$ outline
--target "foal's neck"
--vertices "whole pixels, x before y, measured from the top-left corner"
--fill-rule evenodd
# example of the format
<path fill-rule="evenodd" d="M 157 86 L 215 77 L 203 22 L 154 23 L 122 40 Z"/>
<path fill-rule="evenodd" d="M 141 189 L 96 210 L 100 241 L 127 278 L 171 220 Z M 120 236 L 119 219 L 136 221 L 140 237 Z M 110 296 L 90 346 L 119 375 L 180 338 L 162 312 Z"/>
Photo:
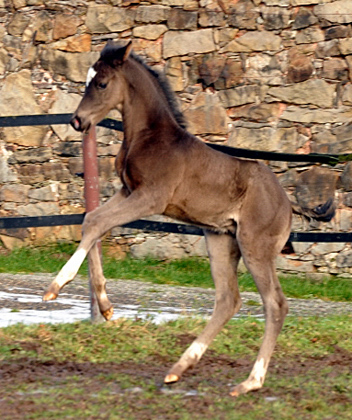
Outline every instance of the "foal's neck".
<path fill-rule="evenodd" d="M 133 58 L 129 58 L 125 64 L 125 69 L 126 89 L 123 109 L 122 112 L 125 134 L 129 140 L 143 132 L 145 136 L 161 130 L 170 129 L 178 125 L 168 103 L 166 96 L 155 77 L 140 63 Z"/>

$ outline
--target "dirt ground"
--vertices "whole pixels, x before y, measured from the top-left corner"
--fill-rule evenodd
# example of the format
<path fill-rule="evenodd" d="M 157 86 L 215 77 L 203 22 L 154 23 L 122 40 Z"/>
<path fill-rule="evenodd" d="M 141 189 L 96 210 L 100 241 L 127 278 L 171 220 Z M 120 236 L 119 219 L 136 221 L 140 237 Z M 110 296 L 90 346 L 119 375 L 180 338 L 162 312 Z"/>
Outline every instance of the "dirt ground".
<path fill-rule="evenodd" d="M 179 393 L 183 395 L 182 404 L 183 408 L 194 414 L 196 419 L 213 420 L 215 415 L 208 409 L 219 395 L 226 396 L 230 389 L 229 384 L 235 371 L 237 377 L 248 374 L 253 361 L 245 359 L 235 360 L 227 356 L 216 356 L 209 350 L 196 367 L 184 375 L 182 382 L 170 388 L 162 385 L 162 379 L 167 369 L 168 363 L 162 359 L 149 360 L 145 363 L 135 363 L 131 361 L 120 363 L 93 363 L 57 362 L 53 361 L 41 362 L 31 359 L 21 359 L 14 362 L 5 362 L 0 365 L 0 375 L 2 386 L 0 390 L 0 410 L 2 419 L 23 420 L 23 413 L 27 413 L 25 418 L 46 418 L 38 416 L 40 409 L 37 401 L 34 405 L 30 395 L 22 395 L 17 392 L 13 397 L 13 403 L 9 405 L 9 397 L 2 391 L 10 386 L 46 383 L 60 391 L 73 376 L 84 392 L 70 398 L 70 404 L 74 407 L 91 406 L 95 395 L 108 389 L 113 398 L 106 401 L 104 407 L 108 412 L 120 404 L 135 413 L 135 417 L 127 417 L 122 413 L 119 419 L 134 418 L 140 420 L 165 419 L 177 419 L 182 418 L 166 405 L 159 406 L 164 394 Z M 352 353 L 336 347 L 334 354 L 324 357 L 301 360 L 294 358 L 287 360 L 285 364 L 272 360 L 269 373 L 288 380 L 302 374 L 309 373 L 312 377 L 326 367 L 333 366 L 333 375 L 336 376 L 351 369 L 352 361 Z M 101 378 L 111 378 L 112 375 L 128 375 L 136 381 L 147 381 L 158 388 L 148 397 L 141 396 L 142 390 L 136 387 L 122 389 L 117 382 Z M 332 393 L 330 388 L 321 387 L 320 397 L 328 403 L 351 406 L 352 400 L 346 393 Z M 271 387 L 265 386 L 255 393 L 257 399 L 269 401 L 274 396 Z M 199 395 L 194 391 L 201 382 L 216 390 L 216 394 Z M 297 388 L 289 390 L 298 404 L 307 397 L 305 390 Z M 255 401 L 238 401 L 238 408 L 247 412 L 254 408 Z M 275 390 L 275 400 L 284 401 L 287 396 L 287 388 Z M 109 419 L 109 416 L 86 414 L 85 420 Z M 185 335 L 182 340 L 189 342 L 193 337 Z M 154 404 L 158 406 L 158 415 L 154 410 Z M 216 418 L 229 418 L 224 415 Z M 43 411 L 48 408 L 43 405 Z M 21 403 L 16 405 L 15 400 Z"/>
<path fill-rule="evenodd" d="M 120 363 L 79 363 L 72 361 L 61 362 L 53 360 L 41 362 L 34 358 L 20 358 L 13 362 L 7 361 L 0 363 L 0 411 L 2 419 L 22 420 L 25 412 L 27 418 L 38 418 L 38 402 L 34 403 L 28 394 L 20 396 L 18 392 L 10 396 L 7 390 L 13 386 L 46 383 L 59 389 L 63 389 L 73 376 L 78 381 L 84 391 L 77 397 L 72 396 L 72 404 L 78 406 L 92 405 L 92 398 L 106 387 L 114 396 L 111 409 L 120 403 L 128 405 L 129 409 L 138 413 L 138 420 L 148 420 L 156 418 L 178 419 L 177 414 L 170 415 L 170 408 L 165 406 L 165 414 L 162 407 L 155 418 L 153 404 L 159 404 L 160 395 L 181 392 L 185 397 L 182 405 L 191 412 L 197 413 L 196 419 L 208 420 L 215 418 L 208 408 L 214 401 L 214 396 L 192 394 L 201 382 L 215 387 L 218 395 L 228 395 L 235 371 L 237 377 L 247 375 L 253 363 L 252 359 L 236 359 L 223 355 L 218 355 L 209 350 L 197 366 L 185 374 L 181 383 L 169 388 L 162 385 L 164 374 L 170 366 L 170 362 L 156 355 L 142 363 L 136 363 L 132 361 Z M 109 281 L 109 294 L 115 307 L 120 302 L 143 305 L 159 305 L 180 306 L 186 309 L 197 309 L 197 313 L 210 313 L 213 303 L 214 291 L 195 288 L 173 287 L 163 286 L 133 281 Z M 323 357 L 312 357 L 302 360 L 295 356 L 283 363 L 276 360 L 274 356 L 269 369 L 271 375 L 276 375 L 282 378 L 293 378 L 308 372 L 312 376 L 328 367 L 333 366 L 333 376 L 351 370 L 352 362 L 352 353 L 336 346 L 334 353 Z M 18 275 L 0 274 L 0 291 L 6 292 L 31 293 L 39 296 L 52 279 L 52 275 Z M 302 316 L 352 312 L 352 304 L 325 302 L 317 300 L 309 301 L 290 299 L 291 313 Z M 146 402 L 139 387 L 121 389 L 118 382 L 95 378 L 108 378 L 115 375 L 129 375 L 137 380 L 147 381 L 157 389 Z M 242 314 L 262 314 L 262 307 L 252 303 L 261 301 L 256 293 L 244 293 Z M 79 278 L 64 291 L 77 299 L 88 299 L 87 279 Z M 0 300 L 1 307 L 10 307 L 19 310 L 26 309 L 47 310 L 46 303 L 23 303 L 17 300 Z M 340 398 L 342 404 L 352 404 L 349 394 L 332 394 L 331 389 L 322 387 L 322 399 L 336 403 L 336 398 Z M 271 398 L 272 394 L 271 388 L 265 386 L 255 394 L 263 398 Z M 178 338 L 184 347 L 195 338 L 187 333 Z M 275 391 L 275 398 L 284 400 L 287 395 L 287 390 Z M 297 401 L 304 397 L 299 388 L 292 390 Z M 33 347 L 28 349 L 40 354 L 40 344 L 27 344 Z M 85 419 L 99 419 L 108 417 L 86 414 Z M 54 303 L 52 308 L 63 309 L 60 303 Z M 245 402 L 250 410 L 252 403 Z M 111 400 L 107 400 L 107 411 Z M 130 418 L 122 415 L 121 419 Z M 193 398 L 185 398 L 190 394 Z"/>

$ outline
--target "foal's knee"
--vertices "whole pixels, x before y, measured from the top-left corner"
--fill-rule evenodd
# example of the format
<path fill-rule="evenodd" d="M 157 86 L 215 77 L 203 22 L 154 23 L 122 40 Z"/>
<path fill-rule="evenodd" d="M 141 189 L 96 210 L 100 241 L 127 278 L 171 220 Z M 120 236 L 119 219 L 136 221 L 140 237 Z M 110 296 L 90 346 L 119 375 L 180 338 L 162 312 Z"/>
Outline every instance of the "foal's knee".
<path fill-rule="evenodd" d="M 215 307 L 215 311 L 219 311 L 224 319 L 224 323 L 228 321 L 232 318 L 234 314 L 238 312 L 242 305 L 241 299 L 239 295 L 234 296 L 228 293 L 229 294 L 224 294 L 219 297 L 216 298 Z"/>

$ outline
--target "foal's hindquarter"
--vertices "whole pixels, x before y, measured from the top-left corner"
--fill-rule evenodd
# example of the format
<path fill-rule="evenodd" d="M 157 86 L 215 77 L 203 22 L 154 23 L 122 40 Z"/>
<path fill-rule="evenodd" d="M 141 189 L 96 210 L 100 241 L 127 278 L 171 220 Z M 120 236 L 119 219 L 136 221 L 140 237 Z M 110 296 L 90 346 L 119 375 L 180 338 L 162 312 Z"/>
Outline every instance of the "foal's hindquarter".
<path fill-rule="evenodd" d="M 73 279 L 88 252 L 93 285 L 102 314 L 109 320 L 112 315 L 112 307 L 105 292 L 105 282 L 97 249 L 96 241 L 111 228 L 154 214 L 164 214 L 186 222 L 194 223 L 203 227 L 210 260 L 212 276 L 216 287 L 215 307 L 212 316 L 204 330 L 170 370 L 165 379 L 166 384 L 177 381 L 185 370 L 197 363 L 213 339 L 223 326 L 242 307 L 237 281 L 237 267 L 241 255 L 255 281 L 264 303 L 266 322 L 264 338 L 256 361 L 248 379 L 234 388 L 232 395 L 236 395 L 260 388 L 263 383 L 270 359 L 287 311 L 287 305 L 275 272 L 275 259 L 288 238 L 291 225 L 291 207 L 286 195 L 269 169 L 260 163 L 233 158 L 212 149 L 185 131 L 176 121 L 156 83 L 141 64 L 128 54 L 126 47 L 123 53 L 116 47 L 116 52 L 122 58 L 116 66 L 104 63 L 104 53 L 96 66 L 98 70 L 74 116 L 76 129 L 95 124 L 102 118 L 101 109 L 97 122 L 90 115 L 90 101 L 97 95 L 102 76 L 99 69 L 103 69 L 104 77 L 109 76 L 108 83 L 113 85 L 119 77 L 120 102 L 114 106 L 122 109 L 125 137 L 116 166 L 124 186 L 108 202 L 86 216 L 82 229 L 82 240 L 77 250 L 46 291 L 44 300 L 55 299 L 63 286 Z"/>

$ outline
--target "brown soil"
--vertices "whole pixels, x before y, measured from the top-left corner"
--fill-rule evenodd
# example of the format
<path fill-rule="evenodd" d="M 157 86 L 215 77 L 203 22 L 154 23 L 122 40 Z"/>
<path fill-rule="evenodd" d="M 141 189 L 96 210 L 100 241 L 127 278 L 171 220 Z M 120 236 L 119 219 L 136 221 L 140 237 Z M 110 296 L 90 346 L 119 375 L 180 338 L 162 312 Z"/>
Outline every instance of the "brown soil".
<path fill-rule="evenodd" d="M 227 395 L 233 383 L 234 378 L 244 378 L 249 372 L 254 360 L 248 359 L 236 359 L 223 355 L 218 355 L 209 350 L 197 366 L 185 374 L 181 382 L 171 387 L 166 387 L 161 384 L 164 376 L 171 363 L 160 356 L 154 356 L 141 363 L 130 361 L 119 363 L 62 362 L 51 360 L 43 362 L 33 358 L 24 358 L 0 363 L 0 407 L 1 419 L 20 420 L 30 418 L 40 418 L 40 403 L 32 401 L 29 394 L 16 391 L 10 395 L 8 390 L 13 386 L 34 384 L 34 393 L 42 392 L 37 388 L 42 386 L 44 395 L 46 386 L 60 393 L 70 381 L 72 377 L 78 378 L 84 392 L 78 396 L 72 395 L 71 402 L 73 407 L 90 407 L 95 395 L 107 389 L 113 398 L 107 398 L 106 407 L 107 413 L 120 404 L 128 408 L 139 420 L 162 419 L 176 420 L 180 418 L 176 412 L 165 406 L 159 406 L 157 416 L 147 408 L 159 404 L 160 395 L 179 392 L 184 396 L 181 407 L 195 414 L 195 419 L 214 420 L 214 415 L 209 407 L 213 405 L 219 395 Z M 110 295 L 116 306 L 118 301 L 147 304 L 161 299 L 168 302 L 170 306 L 179 304 L 186 307 L 211 309 L 213 301 L 213 291 L 194 288 L 171 288 L 136 282 L 115 282 L 110 282 Z M 312 377 L 329 366 L 333 367 L 329 375 L 335 376 L 350 371 L 352 364 L 352 353 L 336 346 L 333 353 L 324 357 L 301 358 L 296 356 L 284 361 L 273 358 L 269 371 L 269 375 L 275 375 L 281 378 L 290 378 L 308 374 Z M 22 288 L 17 292 L 40 294 L 50 281 L 52 276 L 42 275 L 27 275 L 23 276 L 0 274 L 0 290 L 14 292 L 16 287 Z M 300 315 L 351 312 L 351 305 L 314 301 L 307 303 L 291 300 L 291 309 Z M 116 381 L 109 379 L 112 375 L 129 375 L 136 384 L 140 380 L 148 383 L 157 388 L 147 400 L 143 400 L 142 391 L 138 386 L 123 390 Z M 339 402 L 347 406 L 352 404 L 351 394 L 333 392 L 331 387 L 321 387 L 322 398 L 335 404 Z M 75 282 L 64 290 L 73 297 L 86 299 L 88 293 L 84 278 Z M 284 400 L 288 393 L 298 402 L 305 397 L 299 387 L 275 391 L 275 399 Z M 41 309 L 48 309 L 40 303 L 26 304 L 11 301 L 11 307 Z M 260 399 L 272 397 L 273 391 L 265 386 L 255 394 Z M 203 395 L 194 393 L 201 383 L 211 387 L 214 393 Z M 184 347 L 192 341 L 194 337 L 186 333 L 177 338 Z M 239 400 L 238 405 L 242 410 L 251 410 L 254 401 Z M 90 415 L 88 410 L 85 419 L 110 419 L 109 414 Z M 256 294 L 245 294 L 245 300 L 260 300 Z M 261 307 L 255 308 L 245 305 L 243 311 L 261 311 Z M 30 349 L 40 354 L 40 348 L 36 348 Z M 121 419 L 135 417 L 121 415 Z M 44 404 L 43 411 L 48 408 Z"/>
<path fill-rule="evenodd" d="M 154 357 L 142 364 L 129 361 L 118 363 L 86 363 L 49 361 L 43 362 L 33 359 L 24 358 L 11 362 L 3 362 L 0 366 L 1 387 L 0 392 L 0 410 L 2 419 L 20 420 L 30 417 L 31 413 L 38 415 L 38 403 L 33 403 L 28 393 L 23 395 L 19 392 L 11 396 L 4 391 L 12 386 L 36 384 L 42 384 L 43 391 L 46 385 L 60 392 L 74 376 L 84 391 L 77 399 L 72 395 L 71 404 L 77 407 L 92 404 L 92 396 L 106 390 L 115 397 L 111 400 L 107 400 L 107 411 L 112 410 L 116 404 L 127 404 L 131 411 L 137 413 L 135 418 L 139 420 L 150 420 L 156 418 L 178 419 L 177 413 L 170 411 L 170 407 L 164 407 L 165 413 L 161 412 L 157 415 L 147 407 L 157 403 L 161 394 L 178 393 L 183 395 L 183 407 L 195 413 L 196 419 L 210 420 L 214 418 L 207 408 L 213 404 L 217 397 L 228 395 L 235 371 L 236 377 L 243 377 L 248 374 L 253 361 L 245 359 L 236 360 L 224 355 L 218 356 L 209 350 L 196 367 L 185 374 L 181 382 L 171 387 L 162 386 L 163 377 L 169 364 L 162 358 Z M 349 370 L 352 363 L 352 354 L 336 346 L 335 353 L 325 357 L 307 359 L 303 361 L 296 357 L 284 362 L 272 360 L 269 374 L 288 379 L 307 373 L 312 377 L 326 367 L 334 366 L 330 374 L 334 377 Z M 139 394 L 143 391 L 137 387 L 122 389 L 115 381 L 107 379 L 113 375 L 129 375 L 136 383 L 143 380 L 157 388 L 145 402 Z M 334 404 L 340 403 L 349 407 L 352 403 L 352 398 L 349 394 L 332 392 L 331 388 L 321 388 L 321 398 Z M 304 391 L 297 387 L 292 389 L 275 390 L 275 400 L 286 400 L 288 391 L 297 402 L 307 397 Z M 257 398 L 262 400 L 273 396 L 273 390 L 265 386 L 255 393 Z M 214 393 L 205 395 L 194 393 L 200 384 L 206 384 Z M 251 409 L 253 401 L 239 401 L 241 408 Z M 86 415 L 85 419 L 108 419 L 109 416 Z M 184 339 L 189 342 L 191 338 L 184 334 Z M 121 419 L 125 418 L 122 413 Z M 15 400 L 21 403 L 16 404 Z"/>

